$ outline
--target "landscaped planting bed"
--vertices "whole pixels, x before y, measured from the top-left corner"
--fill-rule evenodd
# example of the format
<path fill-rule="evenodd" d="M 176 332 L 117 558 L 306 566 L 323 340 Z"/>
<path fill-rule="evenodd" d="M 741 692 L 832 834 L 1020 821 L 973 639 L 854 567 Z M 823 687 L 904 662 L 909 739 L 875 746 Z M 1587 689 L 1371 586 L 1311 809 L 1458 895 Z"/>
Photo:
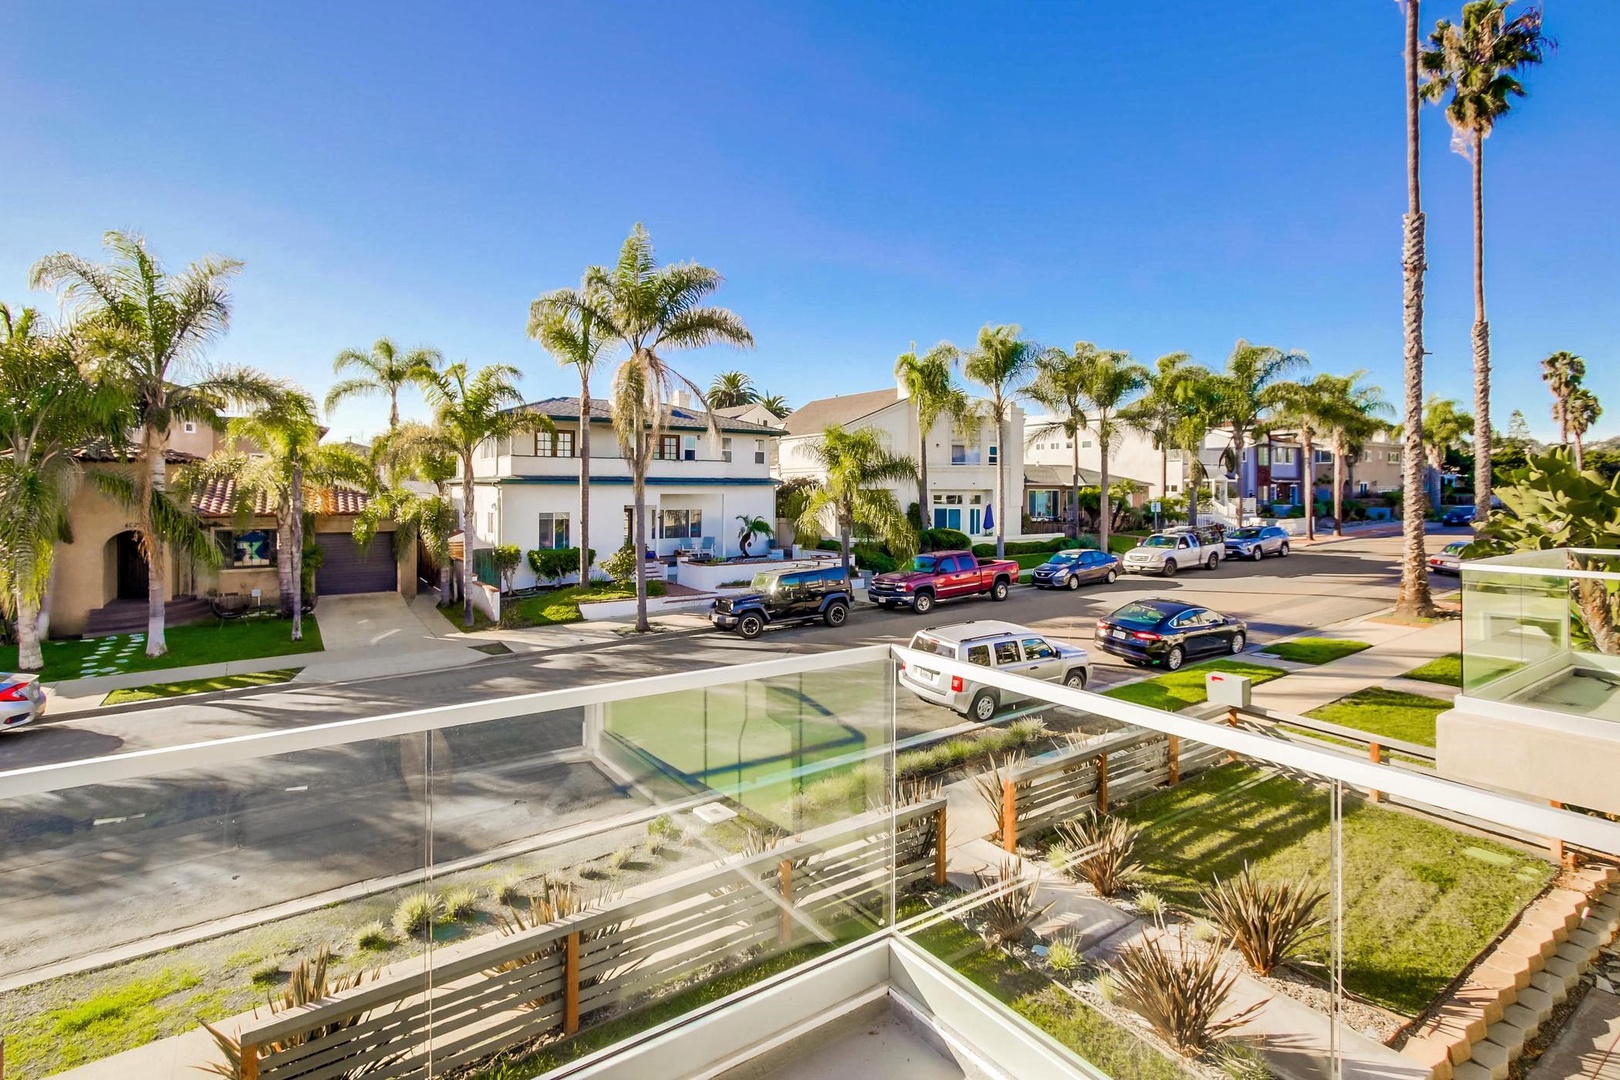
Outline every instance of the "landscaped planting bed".
<path fill-rule="evenodd" d="M 304 616 L 301 641 L 291 641 L 291 620 L 268 613 L 224 622 L 212 621 L 167 629 L 164 638 L 169 651 L 157 659 L 145 656 L 145 633 L 43 642 L 44 668 L 40 677 L 51 683 L 82 678 L 321 651 L 323 646 L 316 618 Z M 0 646 L 0 670 L 16 671 L 17 646 Z"/>

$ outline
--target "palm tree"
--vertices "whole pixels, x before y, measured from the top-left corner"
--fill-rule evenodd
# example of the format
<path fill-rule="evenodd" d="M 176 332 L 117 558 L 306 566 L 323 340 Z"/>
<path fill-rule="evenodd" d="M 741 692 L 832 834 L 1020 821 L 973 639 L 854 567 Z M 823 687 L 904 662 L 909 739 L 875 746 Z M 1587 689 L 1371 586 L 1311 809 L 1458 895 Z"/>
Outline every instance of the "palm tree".
<path fill-rule="evenodd" d="M 1109 548 L 1114 502 L 1110 487 L 1109 458 L 1111 450 L 1133 425 L 1126 401 L 1146 385 L 1149 375 L 1145 367 L 1132 361 L 1126 352 L 1089 349 L 1084 366 L 1084 394 L 1089 405 L 1091 429 L 1097 432 L 1099 443 L 1099 484 L 1102 495 L 1099 534 L 1099 548 L 1106 552 Z M 1076 345 L 1076 355 L 1082 354 L 1082 346 L 1091 347 L 1083 342 Z"/>
<path fill-rule="evenodd" d="M 917 419 L 919 443 L 918 468 L 918 521 L 923 529 L 931 526 L 927 463 L 929 437 L 940 418 L 950 418 L 959 424 L 968 423 L 971 405 L 968 395 L 954 383 L 953 368 L 961 359 L 961 351 L 949 342 L 941 342 L 919 358 L 914 342 L 910 351 L 898 356 L 894 370 L 897 379 L 905 388 Z"/>
<path fill-rule="evenodd" d="M 1588 388 L 1578 387 L 1570 394 L 1565 410 L 1569 433 L 1574 441 L 1574 461 L 1577 471 L 1584 467 L 1583 439 L 1585 435 L 1601 416 L 1602 408 L 1596 396 Z"/>
<path fill-rule="evenodd" d="M 1448 453 L 1465 449 L 1474 422 L 1473 418 L 1461 410 L 1457 401 L 1432 395 L 1424 405 L 1422 429 L 1422 443 L 1432 479 L 1429 485 L 1431 505 L 1437 508 L 1440 502 L 1441 478 Z"/>
<path fill-rule="evenodd" d="M 611 328 L 598 320 L 591 282 L 588 275 L 577 290 L 564 289 L 545 294 L 531 304 L 527 334 L 554 355 L 560 365 L 574 367 L 580 379 L 578 466 L 580 497 L 578 536 L 580 555 L 579 581 L 582 586 L 590 583 L 591 562 L 589 533 L 591 433 L 593 410 L 591 394 L 591 376 L 617 345 Z"/>
<path fill-rule="evenodd" d="M 1188 474 L 1187 481 L 1188 524 L 1198 525 L 1198 488 L 1208 477 L 1208 469 L 1203 460 L 1202 451 L 1211 431 L 1217 424 L 1224 408 L 1224 378 L 1196 364 L 1180 368 L 1180 376 L 1170 385 L 1177 414 L 1170 432 L 1170 445 L 1181 450 L 1186 457 Z"/>
<path fill-rule="evenodd" d="M 115 385 L 99 377 L 72 334 L 53 330 L 33 309 L 25 308 L 15 315 L 0 302 L 0 589 L 16 620 L 20 669 L 33 672 L 43 668 L 42 623 L 48 598 L 55 544 L 70 539 L 68 508 L 82 475 L 73 451 L 97 436 L 120 444 L 128 421 L 128 402 Z"/>
<path fill-rule="evenodd" d="M 276 517 L 278 546 L 277 571 L 281 613 L 292 620 L 291 640 L 302 640 L 304 592 L 304 520 L 306 513 L 330 513 L 335 492 L 340 488 L 367 488 L 375 480 L 369 461 L 343 446 L 320 446 L 321 430 L 313 400 L 303 390 L 285 384 L 277 397 L 244 416 L 232 418 L 226 426 L 232 445 L 180 470 L 181 486 L 194 493 L 213 485 L 229 485 L 232 511 L 244 527 L 263 505 Z M 234 448 L 244 444 L 254 447 L 250 454 Z"/>
<path fill-rule="evenodd" d="M 1346 487 L 1345 464 L 1352 456 L 1360 454 L 1366 441 L 1390 426 L 1385 418 L 1394 414 L 1380 387 L 1363 384 L 1364 370 L 1358 370 L 1347 376 L 1319 375 L 1314 382 L 1320 387 L 1325 400 L 1325 407 L 1322 414 L 1334 459 L 1333 487 L 1334 491 L 1333 511 L 1335 535 L 1342 536 L 1342 498 Z"/>
<path fill-rule="evenodd" d="M 987 324 L 979 332 L 977 347 L 967 358 L 964 369 L 967 378 L 985 388 L 990 396 L 982 405 L 982 418 L 995 425 L 996 447 L 994 503 L 996 514 L 996 546 L 998 559 L 1004 557 L 1007 515 L 1005 501 L 1005 472 L 1008 425 L 1012 418 L 1017 402 L 1036 373 L 1036 363 L 1044 351 L 1041 346 L 1022 337 L 1020 327 L 1016 325 L 991 326 Z"/>
<path fill-rule="evenodd" d="M 1423 51 L 1420 64 L 1427 77 L 1421 92 L 1431 103 L 1451 94 L 1445 113 L 1455 133 L 1454 146 L 1471 161 L 1474 238 L 1474 296 L 1475 318 L 1472 331 L 1475 383 L 1475 504 L 1479 521 L 1488 518 L 1491 497 L 1490 348 L 1484 289 L 1483 145 L 1497 121 L 1511 110 L 1511 99 L 1527 95 L 1515 73 L 1541 63 L 1548 40 L 1543 36 L 1541 9 L 1530 6 L 1509 20 L 1510 0 L 1472 0 L 1464 5 L 1460 26 L 1441 19 L 1429 39 L 1432 47 Z"/>
<path fill-rule="evenodd" d="M 1240 338 L 1228 359 L 1225 371 L 1219 377 L 1220 419 L 1230 426 L 1233 457 L 1238 478 L 1239 514 L 1244 499 L 1252 493 L 1245 490 L 1244 453 L 1250 437 L 1257 434 L 1262 417 L 1278 403 L 1286 379 L 1309 364 L 1308 358 L 1301 352 L 1283 350 L 1270 346 L 1256 346 Z"/>
<path fill-rule="evenodd" d="M 738 515 L 736 519 L 740 525 L 738 537 L 738 542 L 742 557 L 746 558 L 750 555 L 748 549 L 755 535 L 770 539 L 774 533 L 772 526 L 763 518 L 755 515 Z"/>
<path fill-rule="evenodd" d="M 1311 382 L 1283 384 L 1278 405 L 1278 419 L 1296 430 L 1301 446 L 1302 461 L 1301 472 L 1304 483 L 1304 498 L 1306 510 L 1306 540 L 1315 540 L 1315 497 L 1316 481 L 1315 446 L 1318 439 L 1333 429 L 1335 421 L 1334 409 L 1337 404 L 1333 375 L 1319 374 Z M 1337 508 L 1339 462 L 1335 459 L 1335 504 Z"/>
<path fill-rule="evenodd" d="M 751 347 L 754 341 L 742 319 L 731 311 L 702 303 L 722 284 L 719 272 L 695 263 L 658 264 L 646 229 L 638 223 L 623 245 L 615 267 L 592 267 L 586 271 L 587 294 L 568 299 L 562 306 L 585 311 L 629 350 L 629 355 L 616 372 L 612 391 L 613 421 L 618 440 L 631 469 L 634 495 L 634 545 L 636 553 L 637 632 L 647 632 L 645 560 L 640 556 L 646 549 L 646 477 L 665 420 L 665 401 L 676 384 L 686 387 L 703 400 L 702 390 L 668 364 L 662 352 L 718 344 Z M 716 431 L 712 414 L 707 414 L 711 435 Z"/>
<path fill-rule="evenodd" d="M 400 423 L 398 398 L 401 389 L 416 382 L 418 369 L 434 369 L 442 365 L 443 359 L 438 350 L 422 347 L 402 352 L 387 336 L 375 341 L 369 352 L 346 348 L 334 359 L 333 370 L 338 376 L 350 371 L 359 373 L 334 384 L 325 398 L 325 410 L 329 415 L 343 400 L 382 393 L 388 396 L 390 404 L 389 431 L 397 429 Z"/>
<path fill-rule="evenodd" d="M 918 465 L 908 457 L 896 455 L 885 449 L 875 429 L 865 428 L 850 431 L 833 424 L 806 449 L 825 477 L 811 489 L 796 527 L 819 536 L 824 520 L 830 512 L 839 540 L 844 577 L 850 577 L 852 537 L 857 529 L 882 539 L 897 557 L 908 557 L 917 539 L 898 500 L 885 484 L 913 482 Z"/>
<path fill-rule="evenodd" d="M 1129 409 L 1129 421 L 1132 427 L 1148 435 L 1154 446 L 1161 454 L 1161 480 L 1158 493 L 1161 498 L 1168 495 L 1168 465 L 1170 450 L 1179 448 L 1174 443 L 1174 431 L 1180 416 L 1180 407 L 1176 399 L 1176 383 L 1194 371 L 1189 353 L 1177 352 L 1159 357 L 1153 368 L 1148 371 L 1143 394 Z"/>
<path fill-rule="evenodd" d="M 792 411 L 784 395 L 777 394 L 762 394 L 756 402 L 778 419 L 785 419 Z"/>
<path fill-rule="evenodd" d="M 1584 360 L 1579 356 L 1567 351 L 1558 351 L 1541 361 L 1542 376 L 1554 397 L 1553 416 L 1559 423 L 1561 445 L 1568 445 L 1570 436 L 1569 413 L 1570 398 L 1574 391 L 1582 385 L 1586 370 Z"/>
<path fill-rule="evenodd" d="M 407 477 L 433 486 L 436 492 L 429 497 L 403 487 L 386 486 L 377 491 L 356 519 L 354 533 L 360 547 L 367 547 L 384 521 L 396 521 L 395 541 L 398 553 L 403 554 L 414 538 L 438 568 L 440 605 L 449 604 L 452 594 L 452 561 L 449 542 L 459 528 L 458 515 L 448 490 L 458 471 L 458 456 L 455 448 L 439 429 L 420 421 L 407 421 L 372 443 L 373 467 L 380 474 L 397 479 Z"/>
<path fill-rule="evenodd" d="M 1095 346 L 1080 341 L 1072 354 L 1058 348 L 1049 349 L 1037 360 L 1037 372 L 1027 391 L 1027 396 L 1055 418 L 1036 425 L 1026 433 L 1026 443 L 1033 443 L 1045 438 L 1062 434 L 1072 449 L 1071 499 L 1072 521 L 1077 539 L 1081 533 L 1081 508 L 1080 433 L 1087 429 L 1085 386 L 1087 371 L 1086 350 L 1095 351 Z"/>
<path fill-rule="evenodd" d="M 134 420 L 138 430 L 133 477 L 98 474 L 98 484 L 131 507 L 149 578 L 146 656 L 157 657 L 167 653 L 164 621 L 168 554 L 172 544 L 192 559 L 217 560 L 217 549 L 187 510 L 166 501 L 168 433 L 173 422 L 188 420 L 221 426 L 220 410 L 227 404 L 249 405 L 274 398 L 279 388 L 262 374 L 243 368 L 215 370 L 186 386 L 180 380 L 198 367 L 207 348 L 229 328 L 231 303 L 228 285 L 242 265 L 235 260 L 207 257 L 177 275 L 168 275 L 138 234 L 113 231 L 103 237 L 111 259 L 103 265 L 64 251 L 47 256 L 34 265 L 30 277 L 33 288 L 61 288 L 64 301 L 79 318 L 87 344 L 107 361 L 111 376 L 135 403 Z"/>
<path fill-rule="evenodd" d="M 759 396 L 752 383 L 751 377 L 740 371 L 725 371 L 716 375 L 706 395 L 702 395 L 711 409 L 739 407 L 756 402 Z"/>
<path fill-rule="evenodd" d="M 417 378 L 427 402 L 434 411 L 434 425 L 443 441 L 453 449 L 460 465 L 463 550 L 462 584 L 464 625 L 471 628 L 475 622 L 472 595 L 474 576 L 474 453 L 482 443 L 497 443 L 521 433 L 553 429 L 552 421 L 541 414 L 520 409 L 522 398 L 515 384 L 521 374 L 511 365 L 491 364 L 471 373 L 465 361 L 451 364 L 438 371 L 419 369 Z"/>

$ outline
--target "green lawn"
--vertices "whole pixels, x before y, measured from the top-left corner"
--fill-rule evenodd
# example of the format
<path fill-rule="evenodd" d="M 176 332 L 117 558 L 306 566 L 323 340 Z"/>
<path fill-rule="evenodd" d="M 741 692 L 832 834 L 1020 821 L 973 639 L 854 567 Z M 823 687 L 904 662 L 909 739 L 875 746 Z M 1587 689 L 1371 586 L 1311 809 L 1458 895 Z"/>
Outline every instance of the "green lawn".
<path fill-rule="evenodd" d="M 1435 717 L 1452 706 L 1450 702 L 1425 695 L 1413 694 L 1374 687 L 1369 687 L 1312 710 L 1306 716 L 1372 734 L 1433 747 L 1435 743 Z"/>
<path fill-rule="evenodd" d="M 246 617 L 221 624 L 216 620 L 168 629 L 165 635 L 168 651 L 163 657 L 149 658 L 144 653 L 145 633 L 101 638 L 45 642 L 43 648 L 45 667 L 41 677 L 51 683 L 79 678 L 320 651 L 323 647 L 318 626 L 313 615 L 304 617 L 302 641 L 290 640 L 291 621 L 272 615 Z M 15 670 L 17 659 L 16 646 L 0 647 L 0 669 Z"/>
<path fill-rule="evenodd" d="M 1405 1016 L 1417 1016 L 1551 879 L 1555 869 L 1543 860 L 1497 843 L 1460 833 L 1431 820 L 1347 798 L 1344 823 L 1345 947 L 1346 985 L 1356 993 Z M 1227 765 L 1127 807 L 1122 813 L 1146 826 L 1135 853 L 1144 866 L 1141 883 L 1186 910 L 1202 911 L 1199 890 L 1217 876 L 1230 877 L 1250 861 L 1265 879 L 1309 877 L 1324 885 L 1328 879 L 1330 845 L 1328 796 L 1322 789 L 1243 765 Z M 1324 938 L 1307 955 L 1308 959 L 1325 960 L 1328 944 Z"/>
<path fill-rule="evenodd" d="M 636 594 L 633 586 L 608 583 L 583 588 L 576 586 L 542 592 L 502 604 L 502 625 L 509 628 L 566 624 L 579 621 L 583 618 L 578 605 L 580 601 L 601 601 L 633 599 Z M 648 597 L 663 597 L 666 593 L 665 583 L 656 581 L 648 583 Z M 452 616 L 452 622 L 461 629 L 461 619 Z"/>
<path fill-rule="evenodd" d="M 103 700 L 102 705 L 114 705 L 242 688 L 264 686 L 287 682 L 297 674 L 300 668 L 287 668 L 275 670 L 165 683 L 156 683 L 134 688 L 113 691 Z"/>
<path fill-rule="evenodd" d="M 1462 665 L 1460 652 L 1441 656 L 1406 673 L 1403 677 L 1455 687 L 1462 687 Z"/>
<path fill-rule="evenodd" d="M 1207 672 L 1218 671 L 1248 676 L 1256 685 L 1287 674 L 1275 667 L 1234 660 L 1217 659 L 1186 666 L 1179 670 L 1104 691 L 1106 695 L 1168 711 L 1178 711 L 1206 700 L 1204 676 Z"/>
<path fill-rule="evenodd" d="M 1264 654 L 1276 656 L 1286 661 L 1316 665 L 1327 663 L 1352 655 L 1371 647 L 1370 643 L 1345 639 L 1313 638 L 1298 638 L 1288 641 L 1275 643 L 1261 650 Z"/>

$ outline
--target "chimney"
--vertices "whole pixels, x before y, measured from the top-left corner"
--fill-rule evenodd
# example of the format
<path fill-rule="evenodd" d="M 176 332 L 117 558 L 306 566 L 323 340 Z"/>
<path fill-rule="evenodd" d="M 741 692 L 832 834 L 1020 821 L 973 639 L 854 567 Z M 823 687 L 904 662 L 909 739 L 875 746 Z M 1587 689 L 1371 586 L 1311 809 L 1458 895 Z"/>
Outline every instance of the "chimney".
<path fill-rule="evenodd" d="M 679 408 L 691 408 L 693 404 L 691 396 L 689 392 L 685 390 L 674 390 L 671 395 L 671 406 Z"/>

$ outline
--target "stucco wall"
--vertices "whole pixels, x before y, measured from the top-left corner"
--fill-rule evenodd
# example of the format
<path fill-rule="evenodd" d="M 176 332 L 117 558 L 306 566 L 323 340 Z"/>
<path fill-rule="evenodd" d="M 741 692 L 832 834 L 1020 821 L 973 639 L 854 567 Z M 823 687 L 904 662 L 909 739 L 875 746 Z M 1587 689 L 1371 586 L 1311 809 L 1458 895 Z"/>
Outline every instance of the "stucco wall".
<path fill-rule="evenodd" d="M 1443 777 L 1611 813 L 1620 813 L 1620 732 L 1611 733 L 1601 729 L 1620 726 L 1595 720 L 1549 716 L 1547 723 L 1532 723 L 1452 709 L 1437 716 L 1436 769 Z M 1597 724 L 1595 732 L 1580 730 Z"/>

